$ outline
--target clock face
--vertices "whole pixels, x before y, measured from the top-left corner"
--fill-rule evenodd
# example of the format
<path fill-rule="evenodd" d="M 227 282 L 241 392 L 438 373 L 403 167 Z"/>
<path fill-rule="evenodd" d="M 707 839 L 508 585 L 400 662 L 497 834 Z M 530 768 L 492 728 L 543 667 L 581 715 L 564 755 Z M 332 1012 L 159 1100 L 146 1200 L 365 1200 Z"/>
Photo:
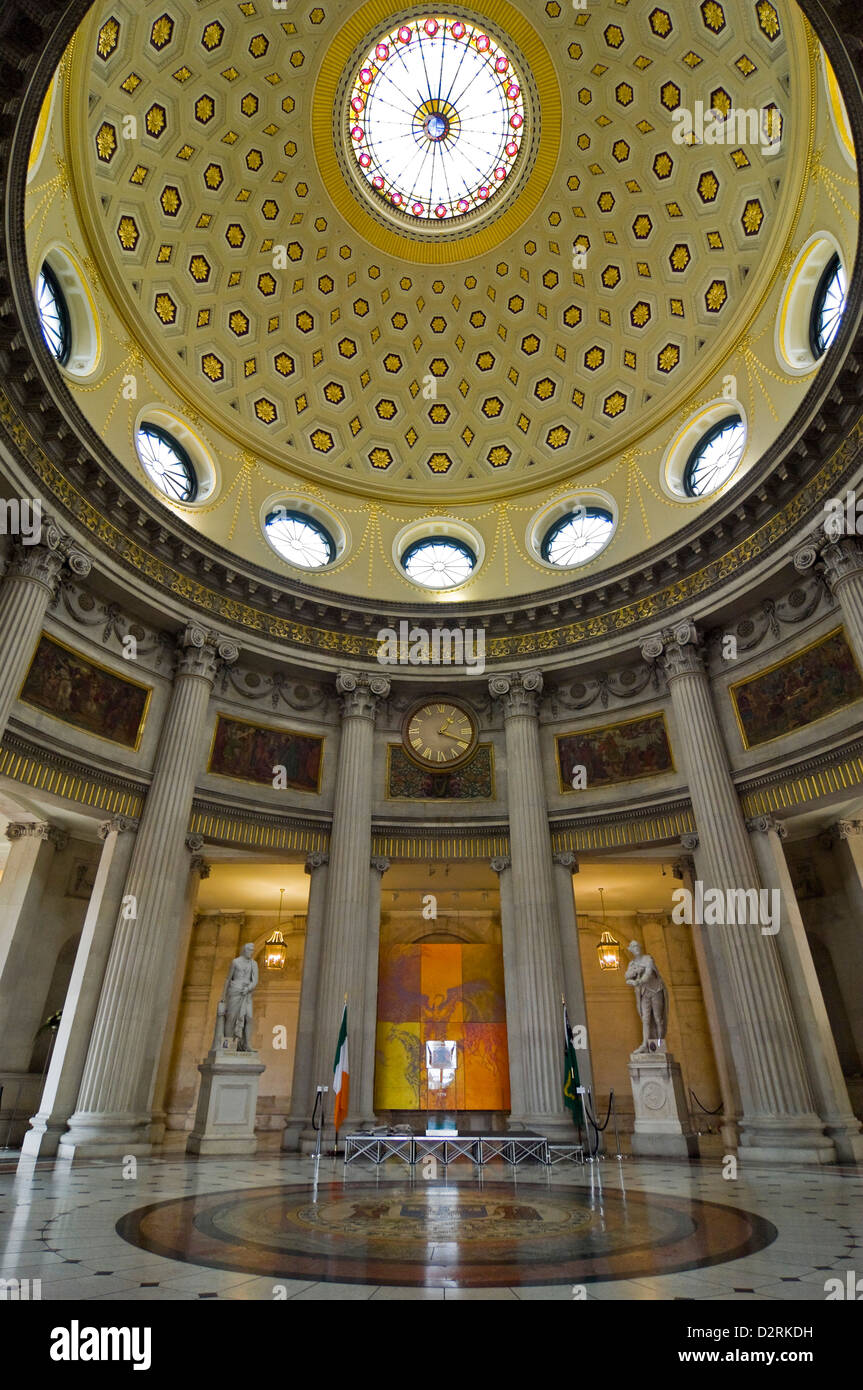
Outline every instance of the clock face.
<path fill-rule="evenodd" d="M 476 747 L 478 732 L 474 717 L 464 706 L 447 699 L 436 699 L 417 703 L 407 712 L 403 727 L 403 741 L 407 753 L 417 764 L 428 770 L 446 771 L 465 762 L 472 756 Z"/>

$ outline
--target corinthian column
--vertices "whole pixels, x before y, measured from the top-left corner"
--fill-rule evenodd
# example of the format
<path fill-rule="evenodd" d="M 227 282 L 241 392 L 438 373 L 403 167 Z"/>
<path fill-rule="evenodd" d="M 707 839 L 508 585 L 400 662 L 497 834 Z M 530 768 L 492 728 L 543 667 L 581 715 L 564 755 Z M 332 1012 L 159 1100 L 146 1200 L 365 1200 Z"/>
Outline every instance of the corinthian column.
<path fill-rule="evenodd" d="M 778 891 L 781 906 L 780 927 L 776 940 L 803 1046 L 810 1081 L 819 1114 L 842 1162 L 856 1163 L 863 1159 L 863 1136 L 860 1124 L 853 1114 L 836 1047 L 782 843 L 787 833 L 786 828 L 772 816 L 759 816 L 747 822 L 764 887 Z"/>
<path fill-rule="evenodd" d="M 556 1132 L 571 1134 L 572 1127 L 563 1104 L 562 1017 L 560 1001 L 564 981 L 556 888 L 539 740 L 538 703 L 544 683 L 539 671 L 490 678 L 489 693 L 501 702 L 504 713 L 509 807 L 512 901 L 516 931 L 518 986 L 525 1111 L 519 1115 L 512 1111 L 509 1123 L 537 1128 L 553 1137 Z"/>
<path fill-rule="evenodd" d="M 594 1081 L 576 907 L 573 891 L 573 880 L 579 869 L 577 856 L 572 850 L 553 853 L 554 871 L 558 893 L 560 928 L 564 975 L 564 990 L 570 1023 L 574 1030 L 579 1024 L 585 1028 L 587 1039 L 583 1048 L 576 1048 L 580 1084 L 590 1088 L 596 1106 Z"/>
<path fill-rule="evenodd" d="M 524 1077 L 522 1024 L 523 1017 L 518 988 L 518 934 L 514 911 L 512 888 L 512 858 L 507 855 L 493 858 L 490 862 L 491 869 L 498 875 L 500 900 L 501 930 L 510 1085 L 510 1115 L 520 1116 L 527 1112 L 524 1088 Z"/>
<path fill-rule="evenodd" d="M 859 666 L 863 669 L 863 548 L 857 538 L 850 536 L 817 537 L 800 548 L 794 555 L 795 568 L 802 573 L 817 566 L 820 558 L 823 576 L 840 606 L 844 629 Z"/>
<path fill-rule="evenodd" d="M 152 779 L 133 852 L 76 1107 L 59 1148 L 60 1156 L 146 1154 L 150 1149 L 151 1108 L 157 1067 L 179 959 L 180 917 L 188 879 L 185 839 L 197 771 L 201 767 L 209 701 L 219 662 L 235 662 L 239 652 L 231 642 L 196 624 L 190 624 L 182 637 L 171 702 L 163 725 Z"/>
<path fill-rule="evenodd" d="M 372 770 L 375 718 L 379 700 L 387 698 L 391 685 L 387 678 L 352 672 L 340 672 L 335 685 L 341 700 L 341 734 L 335 785 L 316 1027 L 314 1078 L 331 1085 L 333 1060 L 345 993 L 348 997 L 350 1088 L 349 1123 L 356 1123 L 361 1117 L 361 1098 L 368 1096 L 367 1076 L 369 1055 L 364 1036 L 372 1010 L 367 1009 L 369 986 L 366 971 L 370 889 Z"/>
<path fill-rule="evenodd" d="M 41 632 L 47 608 L 56 593 L 60 575 L 66 565 L 74 575 L 82 578 L 89 574 L 91 566 L 89 557 L 66 538 L 53 521 L 48 520 L 43 523 L 41 543 L 34 545 L 14 544 L 0 592 L 0 736 L 4 730 Z"/>
<path fill-rule="evenodd" d="M 723 979 L 721 986 L 742 1104 L 740 1155 L 758 1162 L 835 1162 L 835 1149 L 815 1111 L 798 1033 L 773 937 L 762 933 L 760 924 L 708 926 Z M 700 651 L 700 638 L 693 623 L 686 620 L 648 640 L 641 649 L 646 660 L 661 660 L 668 680 L 678 744 L 687 779 L 700 841 L 699 861 L 708 877 L 705 888 L 736 892 L 761 888 L 751 845 L 733 782 Z"/>

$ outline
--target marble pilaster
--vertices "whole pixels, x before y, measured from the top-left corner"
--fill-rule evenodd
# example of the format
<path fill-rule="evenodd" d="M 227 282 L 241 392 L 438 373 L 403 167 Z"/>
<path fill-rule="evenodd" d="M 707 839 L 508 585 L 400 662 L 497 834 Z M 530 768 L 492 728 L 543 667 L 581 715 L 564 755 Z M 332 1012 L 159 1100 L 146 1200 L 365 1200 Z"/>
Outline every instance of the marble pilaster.
<path fill-rule="evenodd" d="M 178 961 L 179 920 L 187 882 L 185 837 L 206 727 L 209 701 L 219 664 L 237 660 L 237 647 L 217 634 L 192 622 L 182 636 L 171 702 L 163 725 L 152 779 L 128 873 L 124 901 L 136 915 L 119 915 L 76 1107 L 59 1150 L 62 1157 L 149 1153 L 153 1090 Z"/>
<path fill-rule="evenodd" d="M 512 865 L 510 856 L 497 856 L 490 861 L 491 869 L 498 875 L 500 902 L 501 931 L 510 1085 L 510 1110 L 512 1115 L 522 1115 L 526 1110 L 524 1079 L 522 1013 L 519 991 L 517 933 L 512 894 Z"/>
<path fill-rule="evenodd" d="M 503 705 L 508 777 L 513 916 L 517 927 L 516 941 L 525 1109 L 521 1114 L 513 1108 L 510 1118 L 511 1125 L 537 1129 L 550 1135 L 571 1133 L 572 1126 L 563 1103 L 561 990 L 564 982 L 557 897 L 539 738 L 538 702 L 544 685 L 540 671 L 532 671 L 490 678 L 489 693 Z"/>
<path fill-rule="evenodd" d="M 719 1125 L 721 1135 L 727 1151 L 735 1151 L 739 1143 L 738 1115 L 741 1111 L 733 1059 L 729 1044 L 729 1032 L 721 997 L 716 986 L 719 975 L 709 935 L 702 924 L 693 923 L 691 930 L 702 995 L 704 1003 L 719 1083 L 722 1109 Z M 677 865 L 683 886 L 693 893 L 696 876 L 704 880 L 699 867 L 699 836 L 687 833 L 680 838 L 685 854 Z"/>
<path fill-rule="evenodd" d="M 329 1079 L 313 1075 L 317 999 L 320 979 L 323 920 L 327 884 L 329 857 L 325 852 L 313 851 L 306 856 L 304 869 L 310 879 L 295 1056 L 291 1093 L 290 1115 L 283 1134 L 281 1148 L 287 1150 L 297 1149 L 302 1131 L 309 1129 L 317 1084 L 329 1084 Z"/>
<path fill-rule="evenodd" d="M 86 914 L 38 1111 L 30 1120 L 30 1127 L 23 1140 L 22 1153 L 33 1157 L 55 1155 L 69 1117 L 75 1106 L 113 934 L 120 910 L 138 822 L 118 814 L 100 825 L 99 833 L 103 846 Z"/>
<path fill-rule="evenodd" d="M 834 1039 L 782 843 L 787 831 L 774 817 L 765 815 L 749 820 L 748 826 L 762 882 L 768 890 L 778 890 L 781 907 L 780 926 L 776 939 L 797 1022 L 817 1111 L 834 1143 L 839 1161 L 854 1163 L 863 1160 L 863 1135 L 860 1124 L 853 1114 Z"/>
<path fill-rule="evenodd" d="M 12 843 L 0 885 L 0 1056 L 3 1073 L 24 1073 L 28 1071 L 36 1032 L 41 1022 L 42 1005 L 53 973 L 56 957 L 55 942 L 47 942 L 43 898 L 55 854 L 65 848 L 69 838 L 67 832 L 44 822 L 17 822 L 8 824 L 5 834 Z"/>
<path fill-rule="evenodd" d="M 576 1050 L 580 1082 L 596 1096 L 593 1070 L 578 927 L 576 905 L 573 892 L 573 880 L 579 869 L 577 856 L 571 850 L 553 853 L 554 871 L 558 897 L 565 998 L 572 1029 L 583 1024 L 587 1033 L 586 1047 Z"/>
<path fill-rule="evenodd" d="M 825 1163 L 835 1161 L 836 1151 L 816 1113 L 796 1025 L 774 938 L 755 924 L 709 925 L 718 973 L 717 990 L 723 997 L 741 1100 L 740 1157 L 755 1161 Z M 643 644 L 644 660 L 662 661 L 669 686 L 681 759 L 685 771 L 699 836 L 706 887 L 727 893 L 761 889 L 758 872 L 731 773 L 700 651 L 700 637 L 693 623 L 684 620 Z"/>
<path fill-rule="evenodd" d="M 356 1119 L 363 1124 L 374 1123 L 374 1078 L 376 1049 L 380 927 L 382 878 L 390 867 L 389 858 L 375 855 L 370 861 L 369 904 L 362 1017 L 360 1031 L 362 1051 L 360 1069 L 361 1085 L 352 1096 L 356 1102 Z"/>

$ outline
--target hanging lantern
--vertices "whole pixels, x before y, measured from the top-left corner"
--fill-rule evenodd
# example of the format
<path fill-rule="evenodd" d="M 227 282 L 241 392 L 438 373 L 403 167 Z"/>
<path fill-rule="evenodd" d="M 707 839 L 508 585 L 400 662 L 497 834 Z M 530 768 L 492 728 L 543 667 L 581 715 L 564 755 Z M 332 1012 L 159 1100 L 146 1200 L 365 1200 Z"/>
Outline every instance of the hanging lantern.
<path fill-rule="evenodd" d="M 280 899 L 278 923 L 272 935 L 265 943 L 265 963 L 268 970 L 281 970 L 285 968 L 287 956 L 287 950 L 283 935 L 280 929 L 282 918 L 282 903 L 285 890 L 284 888 L 280 890 Z"/>
<path fill-rule="evenodd" d="M 602 908 L 602 920 L 603 928 L 600 940 L 596 948 L 600 967 L 602 971 L 618 970 L 620 963 L 620 946 L 607 928 L 604 904 L 604 889 L 599 889 Z"/>
<path fill-rule="evenodd" d="M 608 930 L 603 930 L 600 941 L 596 948 L 599 962 L 600 969 L 604 971 L 619 969 L 620 957 L 620 946 Z"/>

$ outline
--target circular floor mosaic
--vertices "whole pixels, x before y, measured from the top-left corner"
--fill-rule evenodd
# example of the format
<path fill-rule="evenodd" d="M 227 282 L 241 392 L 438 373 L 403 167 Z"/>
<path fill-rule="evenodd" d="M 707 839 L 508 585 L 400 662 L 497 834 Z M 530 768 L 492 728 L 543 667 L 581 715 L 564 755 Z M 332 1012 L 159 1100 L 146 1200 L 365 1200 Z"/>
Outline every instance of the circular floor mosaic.
<path fill-rule="evenodd" d="M 768 1246 L 778 1234 L 769 1222 L 737 1208 L 662 1195 L 510 1183 L 380 1184 L 362 1183 L 278 1186 L 181 1198 L 138 1209 L 118 1221 L 117 1232 L 129 1242 L 154 1253 L 194 1264 L 266 1276 L 334 1282 L 431 1287 L 494 1287 L 632 1278 L 682 1271 L 738 1258 Z"/>

